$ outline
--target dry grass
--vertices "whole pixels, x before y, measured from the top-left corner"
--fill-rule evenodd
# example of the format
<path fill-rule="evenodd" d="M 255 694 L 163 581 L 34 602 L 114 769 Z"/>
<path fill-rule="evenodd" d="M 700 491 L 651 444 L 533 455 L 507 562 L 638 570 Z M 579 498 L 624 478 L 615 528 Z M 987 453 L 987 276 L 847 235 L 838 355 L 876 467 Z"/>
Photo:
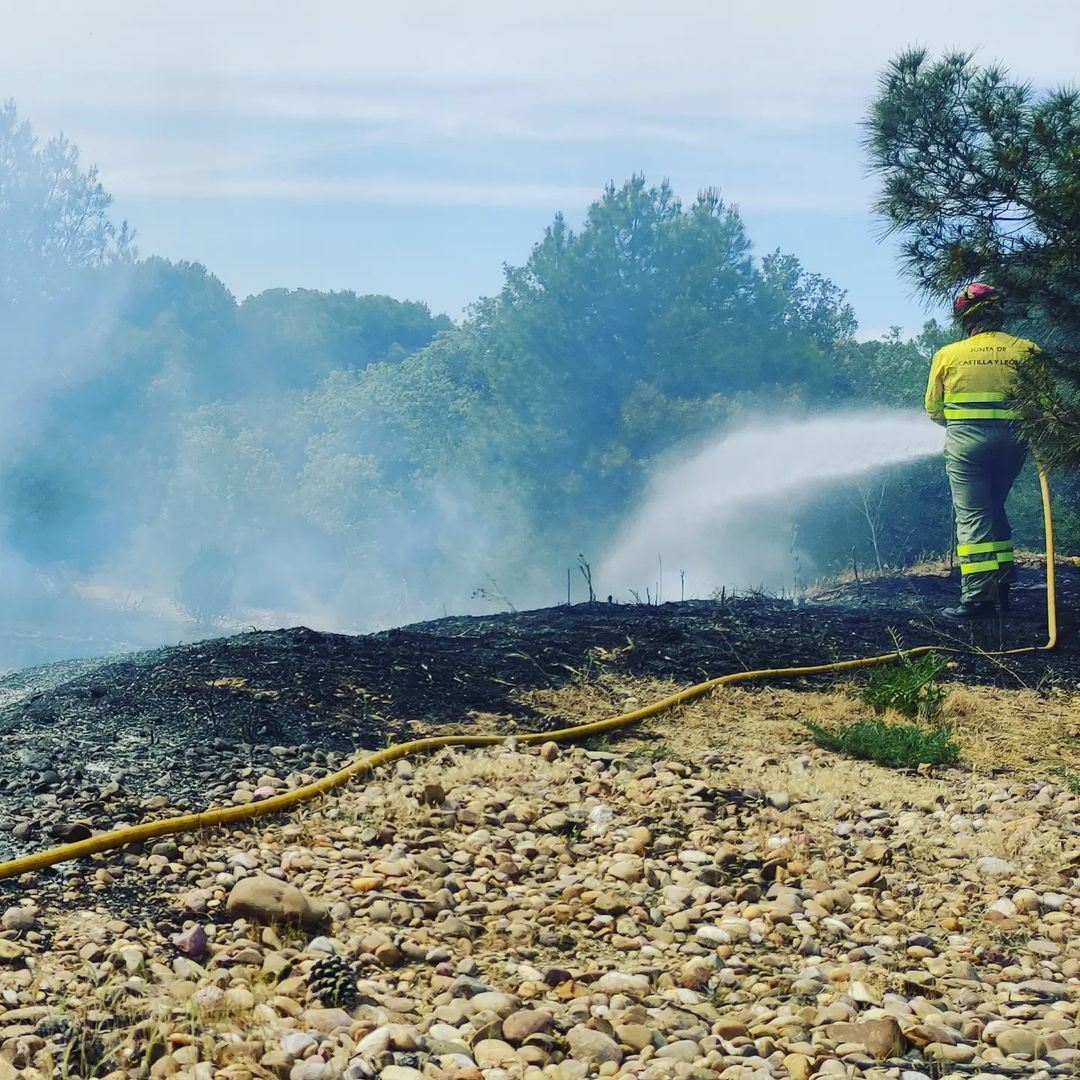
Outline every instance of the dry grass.
<path fill-rule="evenodd" d="M 913 576 L 947 576 L 952 570 L 947 559 L 936 559 L 924 561 L 912 567 L 904 568 L 894 568 L 888 567 L 880 571 L 871 567 L 859 567 L 858 578 L 852 569 L 846 569 L 827 576 L 806 587 L 805 594 L 809 599 L 824 599 L 834 595 L 848 594 L 851 587 L 858 587 L 875 581 L 905 578 Z"/>
<path fill-rule="evenodd" d="M 1080 768 L 1080 712 L 1077 695 L 1059 695 L 1043 697 L 1030 690 L 1006 690 L 994 688 L 957 686 L 951 688 L 944 705 L 943 717 L 953 724 L 960 742 L 963 761 L 976 770 L 987 772 L 1002 770 L 1045 776 L 1053 767 Z"/>
<path fill-rule="evenodd" d="M 836 839 L 819 825 L 848 817 L 854 805 L 867 802 L 892 809 L 977 803 L 982 778 L 999 773 L 1048 781 L 1055 766 L 1080 772 L 1080 716 L 1076 695 L 1046 698 L 1028 690 L 957 686 L 949 688 L 943 719 L 951 724 L 961 748 L 961 766 L 968 774 L 951 770 L 947 779 L 895 770 L 817 750 L 802 722 L 809 720 L 828 728 L 868 717 L 871 711 L 844 687 L 826 691 L 728 686 L 614 737 L 613 748 L 629 753 L 666 754 L 689 761 L 709 754 L 716 763 L 715 783 L 788 792 L 792 810 L 756 819 L 745 839 L 762 853 L 782 840 L 809 863 L 811 871 L 823 873 Z M 1040 880 L 1051 880 L 1061 858 L 1061 836 L 1036 813 L 988 820 L 980 831 L 948 836 L 948 856 L 968 864 L 983 856 L 996 856 L 1022 865 Z M 533 706 L 568 723 L 582 723 L 637 708 L 679 689 L 669 682 L 604 676 L 589 685 L 529 694 Z M 917 880 L 939 873 L 944 840 L 915 832 L 896 837 L 896 857 Z"/>
<path fill-rule="evenodd" d="M 1007 946 L 1001 931 L 980 918 L 988 894 L 967 865 L 986 855 L 1009 859 L 1031 881 L 1054 882 L 1062 860 L 1062 824 L 1020 797 L 986 814 L 974 808 L 992 787 L 984 778 L 996 769 L 1046 778 L 1055 764 L 1080 771 L 1080 715 L 1074 698 L 1042 698 L 1032 691 L 952 686 L 945 704 L 945 719 L 954 726 L 968 771 L 924 776 L 833 755 L 816 748 L 803 723 L 808 720 L 830 727 L 868 717 L 870 710 L 842 685 L 822 690 L 731 686 L 611 737 L 613 751 L 712 762 L 700 777 L 716 787 L 752 787 L 789 794 L 790 809 L 759 801 L 729 824 L 731 842 L 745 855 L 774 859 L 781 850 L 808 880 L 842 881 L 867 845 L 868 835 L 837 836 L 836 822 L 857 818 L 869 806 L 886 807 L 897 822 L 888 837 L 873 836 L 875 846 L 887 842 L 887 854 L 872 857 L 891 864 L 890 877 L 929 884 L 954 874 L 958 883 L 944 908 L 935 903 L 937 883 L 893 906 L 895 920 L 909 928 L 934 928 L 944 916 L 961 919 L 971 942 Z M 394 784 L 394 768 L 294 812 L 287 825 L 272 822 L 261 834 L 260 844 L 286 847 L 340 845 L 340 825 L 358 820 L 414 827 L 419 815 L 430 811 L 419 796 L 424 783 L 437 781 L 455 801 L 490 809 L 494 797 L 540 814 L 555 804 L 582 800 L 582 752 L 566 752 L 553 761 L 498 745 L 482 751 L 450 749 L 416 760 L 410 786 Z M 115 1008 L 129 1047 L 149 1062 L 152 1051 L 176 1028 L 211 1059 L 212 1041 L 250 1019 L 226 1014 L 201 1016 L 190 1003 L 143 1001 L 134 995 L 121 996 L 124 975 L 113 972 L 118 994 Z M 673 683 L 605 674 L 556 690 L 531 692 L 522 698 L 561 726 L 601 719 L 646 705 L 679 689 Z M 91 969 L 85 966 L 65 985 L 61 980 L 63 958 L 45 954 L 34 976 L 54 982 L 52 991 L 72 1016 L 82 1016 L 77 998 L 81 985 L 88 1003 Z M 582 935 L 578 956 L 606 966 L 624 959 L 604 934 Z M 94 935 L 97 915 L 73 910 L 58 922 L 59 937 L 75 942 Z M 657 816 L 679 808 L 683 789 L 676 780 L 657 791 L 648 813 Z M 872 970 L 859 977 L 881 991 L 910 992 L 901 974 Z M 313 873 L 305 885 L 314 895 L 333 891 L 334 872 Z M 636 804 L 617 788 L 602 795 L 632 818 Z M 954 827 L 953 814 L 984 818 L 976 832 Z M 483 948 L 496 947 L 506 926 L 487 924 Z M 855 918 L 879 918 L 863 896 L 852 910 Z M 505 717 L 484 717 L 492 729 L 508 736 Z M 254 976 L 250 989 L 262 1001 L 271 989 Z M 470 841 L 446 837 L 447 846 L 469 850 Z M 571 839 L 546 838 L 572 853 Z M 378 895 L 390 900 L 397 883 L 388 883 Z M 58 1062 L 52 1075 L 70 1075 Z"/>
<path fill-rule="evenodd" d="M 804 726 L 805 720 L 830 728 L 869 717 L 869 707 L 852 697 L 847 687 L 825 691 L 752 687 L 727 687 L 655 718 L 617 738 L 629 750 L 643 751 L 676 731 L 679 756 L 693 756 L 716 750 L 731 758 L 767 755 L 813 745 Z M 1010 690 L 987 687 L 951 686 L 944 705 L 943 718 L 953 725 L 963 764 L 977 773 L 1007 772 L 1047 777 L 1052 768 L 1064 767 L 1080 773 L 1080 695 L 1041 696 L 1032 690 Z M 573 724 L 584 723 L 640 707 L 679 690 L 672 682 L 604 676 L 584 685 L 529 692 L 523 699 L 546 716 Z M 884 771 L 868 765 L 877 777 Z"/>
<path fill-rule="evenodd" d="M 507 738 L 528 733 L 531 727 L 503 714 L 481 711 L 473 711 L 468 714 L 468 723 L 454 722 L 433 724 L 425 721 L 410 720 L 405 722 L 404 726 L 411 738 L 439 737 L 465 734 L 474 735 L 496 735 Z"/>
<path fill-rule="evenodd" d="M 269 689 L 253 688 L 248 685 L 249 681 L 246 677 L 222 677 L 206 681 L 205 685 L 212 689 L 222 689 L 245 692 L 256 698 L 275 699 L 279 697 L 281 692 L 275 689 Z"/>

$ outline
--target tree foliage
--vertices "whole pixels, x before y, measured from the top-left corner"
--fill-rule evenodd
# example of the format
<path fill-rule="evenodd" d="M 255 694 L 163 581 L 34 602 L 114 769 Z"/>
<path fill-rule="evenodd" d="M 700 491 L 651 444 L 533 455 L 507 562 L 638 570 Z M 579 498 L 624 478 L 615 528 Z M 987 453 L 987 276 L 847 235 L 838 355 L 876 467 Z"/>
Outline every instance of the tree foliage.
<path fill-rule="evenodd" d="M 899 327 L 894 327 L 883 337 L 838 350 L 843 367 L 846 392 L 856 399 L 861 399 L 871 403 L 901 408 L 922 409 L 927 377 L 932 357 L 938 349 L 957 338 L 957 331 L 941 325 L 935 320 L 928 320 L 916 337 L 904 340 Z"/>
<path fill-rule="evenodd" d="M 69 281 L 71 271 L 134 255 L 126 222 L 116 227 L 106 214 L 112 201 L 99 181 L 96 167 L 80 169 L 78 148 L 60 134 L 40 144 L 28 123 L 19 119 L 13 100 L 0 105 L 0 296 L 5 304 L 17 305 L 56 295 Z"/>
<path fill-rule="evenodd" d="M 502 293 L 477 307 L 471 333 L 478 367 L 473 367 L 474 410 L 482 415 L 498 402 L 499 426 L 515 430 L 502 449 L 538 515 L 587 514 L 601 521 L 637 490 L 656 455 L 725 421 L 763 406 L 824 400 L 835 388 L 830 346 L 850 337 L 854 322 L 841 290 L 804 271 L 796 260 L 776 254 L 763 266 L 756 265 L 741 217 L 713 190 L 705 191 L 685 207 L 666 183 L 650 187 L 640 175 L 620 186 L 608 185 L 577 232 L 558 217 L 521 268 L 508 268 Z M 489 435 L 495 431 L 494 414 L 480 426 Z"/>
<path fill-rule="evenodd" d="M 237 312 L 237 339 L 234 348 L 257 362 L 261 385 L 282 388 L 311 386 L 336 369 L 362 368 L 377 361 L 397 362 L 429 343 L 437 332 L 452 329 L 453 323 L 444 315 L 433 317 L 426 303 L 398 301 L 386 296 L 360 296 L 348 291 L 327 293 L 304 289 L 271 289 L 246 299 Z"/>
<path fill-rule="evenodd" d="M 1044 93 L 1013 79 L 1003 67 L 976 65 L 970 54 L 954 53 L 935 60 L 919 48 L 900 55 L 885 71 L 866 123 L 869 160 L 882 182 L 877 208 L 901 239 L 905 268 L 926 292 L 943 299 L 972 279 L 990 280 L 1004 291 L 1013 326 L 1034 336 L 1047 352 L 1048 365 L 1026 382 L 1021 396 L 1029 433 L 1044 465 L 1080 463 L 1080 91 L 1069 87 Z"/>

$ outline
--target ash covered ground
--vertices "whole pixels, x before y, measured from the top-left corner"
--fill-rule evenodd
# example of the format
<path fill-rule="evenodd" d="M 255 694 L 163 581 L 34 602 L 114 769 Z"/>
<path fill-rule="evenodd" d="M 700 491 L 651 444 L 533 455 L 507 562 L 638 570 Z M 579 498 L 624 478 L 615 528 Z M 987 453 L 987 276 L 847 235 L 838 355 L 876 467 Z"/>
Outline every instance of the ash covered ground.
<path fill-rule="evenodd" d="M 504 717 L 507 733 L 553 726 L 518 699 L 522 691 L 559 686 L 601 670 L 691 683 L 736 670 L 820 663 L 890 651 L 897 644 L 939 643 L 957 649 L 946 677 L 976 683 L 1050 690 L 1080 688 L 1075 612 L 1080 594 L 1080 569 L 1063 565 L 1058 568 L 1059 649 L 994 660 L 980 653 L 1045 641 L 1045 591 L 1040 567 L 1024 567 L 1015 610 L 1008 620 L 957 628 L 935 614 L 958 594 L 956 575 L 910 574 L 836 586 L 799 605 L 758 595 L 653 606 L 595 603 L 484 617 L 453 617 L 365 636 L 326 634 L 305 628 L 250 633 L 108 659 L 59 664 L 20 672 L 0 680 L 0 804 L 0 855 L 6 856 L 68 838 L 77 821 L 92 822 L 95 830 L 222 802 L 242 782 L 272 772 L 298 783 L 322 775 L 358 750 L 372 750 L 437 726 L 466 729 L 480 717 L 490 730 L 493 714 Z"/>

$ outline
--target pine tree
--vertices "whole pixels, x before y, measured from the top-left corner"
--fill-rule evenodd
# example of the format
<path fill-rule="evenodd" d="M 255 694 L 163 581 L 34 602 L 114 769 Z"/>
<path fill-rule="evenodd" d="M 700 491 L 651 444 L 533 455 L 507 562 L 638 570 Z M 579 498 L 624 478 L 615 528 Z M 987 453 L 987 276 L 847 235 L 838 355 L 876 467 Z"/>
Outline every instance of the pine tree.
<path fill-rule="evenodd" d="M 955 53 L 933 61 L 924 50 L 909 50 L 892 62 L 883 74 L 866 122 L 866 146 L 872 168 L 882 180 L 876 208 L 900 238 L 905 269 L 927 294 L 943 299 L 971 280 L 989 281 L 1006 293 L 1009 327 L 1038 341 L 1046 351 L 1047 367 L 1030 371 L 1017 397 L 1030 439 L 1044 467 L 1080 463 L 1080 91 L 1068 87 L 1045 93 L 1013 80 L 1004 68 L 976 66 L 969 54 Z"/>
<path fill-rule="evenodd" d="M 5 306 L 25 306 L 42 299 L 53 299 L 64 292 L 71 271 L 134 258 L 133 235 L 125 222 L 116 227 L 107 215 L 112 200 L 99 181 L 96 167 L 80 168 L 78 148 L 61 134 L 41 143 L 28 123 L 18 118 L 14 100 L 0 102 L 0 315 Z"/>

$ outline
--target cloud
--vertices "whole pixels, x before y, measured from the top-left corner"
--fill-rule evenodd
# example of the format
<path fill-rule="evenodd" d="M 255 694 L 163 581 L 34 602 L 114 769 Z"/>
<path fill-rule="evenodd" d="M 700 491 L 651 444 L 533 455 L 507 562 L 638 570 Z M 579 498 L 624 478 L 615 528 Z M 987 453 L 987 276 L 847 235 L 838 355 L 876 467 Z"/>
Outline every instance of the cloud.
<path fill-rule="evenodd" d="M 0 67 L 9 91 L 50 120 L 71 108 L 124 115 L 140 109 L 162 116 L 186 111 L 299 120 L 401 123 L 414 133 L 517 135 L 566 139 L 585 122 L 608 113 L 646 137 L 681 130 L 671 119 L 736 117 L 787 130 L 838 122 L 860 113 L 880 66 L 907 44 L 922 41 L 940 49 L 956 43 L 957 27 L 937 0 L 911 0 L 902 11 L 828 0 L 813 5 L 786 0 L 752 6 L 669 0 L 661 16 L 646 0 L 590 0 L 589 4 L 552 0 L 537 6 L 478 0 L 415 0 L 395 6 L 313 0 L 299 7 L 280 0 L 131 4 L 125 0 L 99 0 L 94 5 L 60 0 L 49 5 L 11 4 L 0 46 Z M 1029 5 L 1020 16 L 1006 0 L 981 0 L 977 26 L 962 29 L 987 58 L 1009 57 L 1020 74 L 1052 82 L 1070 78 L 1080 13 L 1063 5 Z"/>
<path fill-rule="evenodd" d="M 78 131 L 85 159 L 102 163 L 102 180 L 119 197 L 178 199 L 239 198 L 441 206 L 543 207 L 578 212 L 594 201 L 606 180 L 620 181 L 633 171 L 644 171 L 653 182 L 667 175 L 684 198 L 722 179 L 726 198 L 750 209 L 812 209 L 825 213 L 847 212 L 867 201 L 867 187 L 846 129 L 767 133 L 744 121 L 682 117 L 632 120 L 614 112 L 579 113 L 562 131 L 555 126 L 507 125 L 497 138 L 476 134 L 456 136 L 426 130 L 421 108 L 398 102 L 398 121 L 372 110 L 366 122 L 279 120 L 184 113 L 166 123 L 141 111 L 110 119 L 99 116 Z M 814 176 L 828 175 L 829 185 L 813 183 Z M 404 117 L 413 117 L 420 127 L 412 130 Z"/>
<path fill-rule="evenodd" d="M 907 44 L 921 40 L 939 49 L 955 43 L 956 26 L 936 0 L 912 0 L 900 10 L 828 0 L 813 5 L 782 0 L 764 6 L 669 0 L 661 13 L 644 0 L 551 0 L 536 6 L 481 0 L 415 0 L 397 6 L 312 0 L 300 7 L 282 0 L 150 2 L 58 0 L 48 5 L 16 4 L 9 5 L 0 46 L 1 95 L 12 93 L 40 132 L 67 129 L 117 194 L 134 196 L 231 197 L 439 204 L 509 206 L 584 206 L 612 173 L 619 180 L 645 157 L 670 159 L 690 188 L 719 181 L 746 207 L 832 212 L 865 201 L 856 128 L 881 66 Z M 975 28 L 985 58 L 1008 55 L 1021 76 L 1036 70 L 1045 83 L 1070 77 L 1080 9 L 1031 5 L 1019 16 L 1007 0 L 983 0 Z M 380 159 L 380 148 L 452 150 L 486 170 L 482 181 L 452 160 L 414 171 Z M 535 178 L 518 175 L 523 160 L 538 169 Z M 306 165 L 317 159 L 325 164 L 314 176 Z M 347 170 L 336 158 L 353 153 Z"/>
<path fill-rule="evenodd" d="M 311 202 L 358 202 L 401 205 L 523 207 L 557 208 L 585 206 L 597 197 L 597 187 L 547 184 L 505 183 L 494 182 L 484 184 L 442 179 L 420 179 L 412 177 L 368 178 L 303 178 L 197 174 L 115 174 L 111 177 L 114 190 L 126 196 L 153 196 L 184 199 L 212 198 L 271 199 Z"/>
<path fill-rule="evenodd" d="M 451 176 L 315 176 L 265 175 L 256 170 L 193 170 L 181 166 L 175 170 L 110 170 L 106 177 L 108 188 L 120 198 L 166 198 L 172 200 L 219 199 L 257 199 L 312 203 L 356 203 L 444 207 L 543 208 L 575 214 L 582 212 L 599 197 L 605 179 L 598 176 L 595 183 L 538 183 L 498 180 L 483 182 Z M 743 210 L 812 212 L 827 215 L 849 215 L 867 202 L 867 189 L 838 186 L 827 192 L 802 185 L 737 179 L 723 191 L 727 202 Z M 690 199 L 695 192 L 675 181 L 675 190 Z"/>

